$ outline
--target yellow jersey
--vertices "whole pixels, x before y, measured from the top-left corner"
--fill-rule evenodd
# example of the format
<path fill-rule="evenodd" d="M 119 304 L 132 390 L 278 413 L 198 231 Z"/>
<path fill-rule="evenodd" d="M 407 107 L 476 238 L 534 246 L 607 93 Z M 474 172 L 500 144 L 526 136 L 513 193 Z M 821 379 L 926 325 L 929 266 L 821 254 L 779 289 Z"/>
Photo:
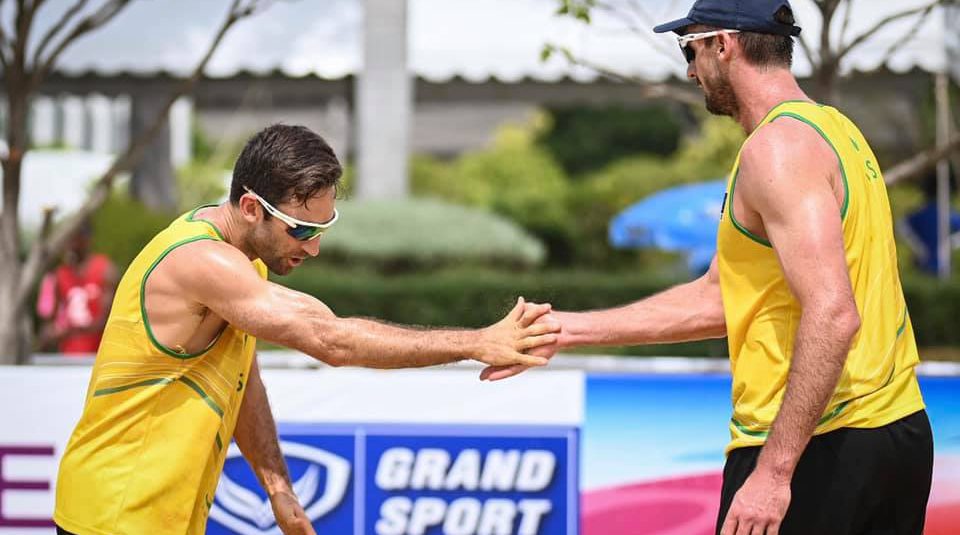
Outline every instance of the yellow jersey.
<path fill-rule="evenodd" d="M 153 238 L 130 265 L 119 284 L 90 379 L 83 412 L 68 444 L 59 467 L 54 521 L 63 528 L 79 535 L 171 533 L 204 534 L 209 510 L 236 423 L 256 345 L 255 338 L 228 325 L 205 350 L 190 355 L 164 346 L 155 339 L 146 315 L 145 289 L 150 273 L 175 248 L 200 240 L 224 240 L 216 226 L 194 217 L 198 209 L 179 218 Z M 252 265 L 266 279 L 266 266 L 258 259 Z"/>
<path fill-rule="evenodd" d="M 835 108 L 802 101 L 785 101 L 771 110 L 754 131 L 775 120 L 798 120 L 812 127 L 837 154 L 845 193 L 841 213 L 846 262 L 862 326 L 852 342 L 838 385 L 813 434 L 821 434 L 843 427 L 870 428 L 882 426 L 925 408 L 915 374 L 918 352 L 899 277 L 892 218 L 884 181 L 871 148 L 857 127 Z M 739 154 L 728 180 L 727 194 L 719 227 L 717 256 L 731 363 L 733 415 L 730 422 L 731 442 L 726 449 L 762 445 L 778 412 L 784 394 L 801 310 L 787 283 L 772 244 L 747 230 L 737 220 L 733 204 L 740 159 Z"/>

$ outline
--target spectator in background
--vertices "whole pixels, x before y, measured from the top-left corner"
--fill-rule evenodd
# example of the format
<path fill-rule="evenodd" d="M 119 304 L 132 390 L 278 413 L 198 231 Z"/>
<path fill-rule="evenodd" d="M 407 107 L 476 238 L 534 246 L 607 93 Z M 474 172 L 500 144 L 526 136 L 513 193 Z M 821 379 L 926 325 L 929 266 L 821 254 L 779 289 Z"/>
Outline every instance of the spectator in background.
<path fill-rule="evenodd" d="M 924 204 L 901 221 L 897 228 L 908 244 L 912 253 L 915 266 L 919 269 L 930 274 L 935 275 L 939 273 L 940 263 L 938 252 L 938 226 L 937 191 L 937 177 L 936 172 L 932 172 L 923 180 Z M 949 232 L 952 250 L 960 247 L 960 214 L 956 210 L 950 209 Z M 955 176 L 951 170 L 949 182 L 951 193 L 956 190 L 956 183 Z"/>
<path fill-rule="evenodd" d="M 116 270 L 107 255 L 91 253 L 92 224 L 87 220 L 69 241 L 59 266 L 45 276 L 41 284 L 37 306 L 38 316 L 44 321 L 40 337 L 40 347 L 44 350 L 52 349 L 64 354 L 93 354 L 97 352 L 112 300 L 116 284 Z"/>

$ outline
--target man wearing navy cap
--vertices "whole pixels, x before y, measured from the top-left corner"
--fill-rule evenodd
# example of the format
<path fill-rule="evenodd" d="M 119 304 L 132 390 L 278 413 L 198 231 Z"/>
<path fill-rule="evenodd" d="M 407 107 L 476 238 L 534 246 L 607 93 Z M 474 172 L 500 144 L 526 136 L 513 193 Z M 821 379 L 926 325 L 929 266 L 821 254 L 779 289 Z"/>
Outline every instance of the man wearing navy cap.
<path fill-rule="evenodd" d="M 802 91 L 790 71 L 794 37 L 801 33 L 785 0 L 697 0 L 687 17 L 655 27 L 655 32 L 675 32 L 688 63 L 688 77 L 701 85 L 709 112 L 733 117 L 749 135 L 732 170 L 719 232 L 716 274 L 722 298 L 733 374 L 733 413 L 717 530 L 723 535 L 776 533 L 819 534 L 921 534 L 932 473 L 932 436 L 915 374 L 917 351 L 899 280 L 891 217 L 885 186 L 874 154 L 856 126 L 836 109 L 814 103 Z"/>
<path fill-rule="evenodd" d="M 657 26 L 656 32 L 675 32 L 688 65 L 687 76 L 702 88 L 709 112 L 733 117 L 748 134 L 732 169 L 719 225 L 717 254 L 704 277 L 623 307 L 582 313 L 552 312 L 563 328 L 556 344 L 532 352 L 545 357 L 563 347 L 590 345 L 638 345 L 727 337 L 731 362 L 733 407 L 717 530 L 722 535 L 794 534 L 803 535 L 922 534 L 933 465 L 932 435 L 915 373 L 918 355 L 910 318 L 901 290 L 889 203 L 882 174 L 870 146 L 856 126 L 836 109 L 811 101 L 791 73 L 793 38 L 801 32 L 785 0 L 698 0 L 685 18 Z M 482 376 L 493 381 L 521 372 L 522 366 L 485 369 Z"/>

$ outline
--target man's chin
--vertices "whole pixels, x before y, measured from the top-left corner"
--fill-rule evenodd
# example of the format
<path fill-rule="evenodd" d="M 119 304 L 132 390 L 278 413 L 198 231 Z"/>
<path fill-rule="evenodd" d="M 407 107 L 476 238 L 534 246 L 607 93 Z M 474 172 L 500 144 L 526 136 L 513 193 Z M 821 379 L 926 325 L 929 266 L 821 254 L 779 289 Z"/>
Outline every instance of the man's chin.
<path fill-rule="evenodd" d="M 272 273 L 279 276 L 284 276 L 289 274 L 293 270 L 293 266 L 288 263 L 284 262 L 274 262 L 267 264 L 268 270 Z"/>
<path fill-rule="evenodd" d="M 731 113 L 729 111 L 725 110 L 718 106 L 709 98 L 705 97 L 705 107 L 708 112 L 713 115 L 720 116 L 731 116 Z"/>

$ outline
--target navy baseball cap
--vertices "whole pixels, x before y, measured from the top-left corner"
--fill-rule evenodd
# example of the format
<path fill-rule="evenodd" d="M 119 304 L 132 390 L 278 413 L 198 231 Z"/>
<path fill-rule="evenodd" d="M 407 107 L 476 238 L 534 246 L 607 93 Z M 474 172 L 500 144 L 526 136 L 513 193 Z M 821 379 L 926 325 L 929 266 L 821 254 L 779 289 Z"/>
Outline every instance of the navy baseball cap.
<path fill-rule="evenodd" d="M 686 17 L 656 26 L 653 32 L 662 33 L 673 31 L 679 33 L 686 27 L 695 24 L 700 24 L 728 29 L 787 36 L 798 36 L 802 29 L 793 23 L 792 8 L 787 0 L 697 0 Z M 785 8 L 789 11 L 789 17 L 777 16 Z M 787 20 L 791 22 L 780 22 Z"/>

